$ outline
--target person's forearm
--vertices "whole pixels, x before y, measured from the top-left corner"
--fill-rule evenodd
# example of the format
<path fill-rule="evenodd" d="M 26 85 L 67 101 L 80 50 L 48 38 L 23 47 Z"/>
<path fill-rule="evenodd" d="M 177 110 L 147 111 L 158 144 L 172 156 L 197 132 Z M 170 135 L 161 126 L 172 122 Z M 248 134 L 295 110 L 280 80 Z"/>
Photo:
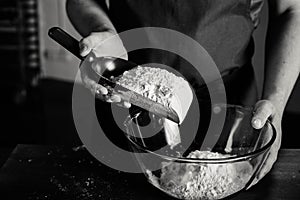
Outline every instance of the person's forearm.
<path fill-rule="evenodd" d="M 277 110 L 279 114 L 282 114 L 292 90 L 295 83 L 299 74 L 300 68 L 300 12 L 287 11 L 277 16 L 270 18 L 267 37 L 266 52 L 266 65 L 264 86 L 262 99 L 266 99 L 271 101 Z"/>
<path fill-rule="evenodd" d="M 93 0 L 67 0 L 66 7 L 67 13 L 69 18 L 73 25 L 80 34 L 84 37 L 88 36 L 91 32 L 104 31 L 110 31 L 115 32 L 115 29 L 106 13 L 107 9 L 105 5 L 105 1 L 104 0 L 100 1 L 100 5 L 98 4 Z"/>

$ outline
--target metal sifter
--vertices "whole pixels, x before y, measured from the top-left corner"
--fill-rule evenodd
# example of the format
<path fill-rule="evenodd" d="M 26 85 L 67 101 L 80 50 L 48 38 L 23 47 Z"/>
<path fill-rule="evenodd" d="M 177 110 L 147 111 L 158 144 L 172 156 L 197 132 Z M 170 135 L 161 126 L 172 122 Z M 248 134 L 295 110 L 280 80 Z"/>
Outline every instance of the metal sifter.
<path fill-rule="evenodd" d="M 120 85 L 110 79 L 111 76 L 116 77 L 120 76 L 126 71 L 138 66 L 138 65 L 134 63 L 120 58 L 106 56 L 104 57 L 98 57 L 97 62 L 106 70 L 100 74 L 95 71 L 91 66 L 87 66 L 86 71 L 91 79 L 95 80 L 100 84 L 105 86 L 109 86 L 111 94 L 116 94 L 120 96 L 122 100 L 126 101 L 134 105 L 144 109 L 161 117 L 169 119 L 179 124 L 179 118 L 176 112 L 172 108 L 166 107 L 161 104 L 139 94 Z M 59 27 L 53 27 L 49 29 L 48 34 L 51 38 L 62 46 L 69 51 L 78 58 L 83 61 L 86 59 L 91 59 L 96 58 L 95 54 L 91 53 L 89 57 L 82 57 L 79 52 L 79 41 L 78 41 Z M 116 66 L 111 69 L 111 65 Z"/>

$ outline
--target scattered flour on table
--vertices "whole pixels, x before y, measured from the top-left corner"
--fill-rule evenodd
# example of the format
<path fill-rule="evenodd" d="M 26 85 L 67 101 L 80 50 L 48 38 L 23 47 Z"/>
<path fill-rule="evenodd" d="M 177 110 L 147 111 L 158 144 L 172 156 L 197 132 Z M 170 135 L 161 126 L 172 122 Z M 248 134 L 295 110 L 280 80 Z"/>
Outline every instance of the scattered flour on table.
<path fill-rule="evenodd" d="M 251 176 L 252 167 L 250 163 L 243 162 L 243 163 L 211 164 L 193 164 L 170 162 L 163 162 L 160 177 L 156 177 L 151 171 L 147 171 L 150 181 L 157 187 L 168 193 L 181 199 L 201 200 L 210 199 L 218 199 L 223 198 L 242 189 L 249 180 Z M 223 154 L 206 151 L 199 151 L 197 150 L 191 153 L 186 157 L 191 158 L 226 158 L 232 156 Z"/>

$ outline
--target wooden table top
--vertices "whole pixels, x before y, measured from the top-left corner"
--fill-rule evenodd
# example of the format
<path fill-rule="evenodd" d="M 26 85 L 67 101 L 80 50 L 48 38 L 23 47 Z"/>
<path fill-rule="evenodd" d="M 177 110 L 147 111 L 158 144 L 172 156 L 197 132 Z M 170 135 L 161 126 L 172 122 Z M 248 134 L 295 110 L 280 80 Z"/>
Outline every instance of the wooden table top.
<path fill-rule="evenodd" d="M 95 199 L 110 200 L 114 199 L 131 200 L 147 200 L 174 199 L 161 192 L 148 183 L 143 174 L 129 174 L 114 170 L 107 167 L 96 160 L 84 149 L 75 150 L 71 148 L 65 148 L 49 146 L 31 145 L 18 145 L 0 170 L 0 199 L 68 199 L 76 200 Z M 233 200 L 300 200 L 300 149 L 281 149 L 278 159 L 271 172 L 262 180 L 256 185 L 247 191 L 242 192 L 235 197 L 231 198 Z"/>

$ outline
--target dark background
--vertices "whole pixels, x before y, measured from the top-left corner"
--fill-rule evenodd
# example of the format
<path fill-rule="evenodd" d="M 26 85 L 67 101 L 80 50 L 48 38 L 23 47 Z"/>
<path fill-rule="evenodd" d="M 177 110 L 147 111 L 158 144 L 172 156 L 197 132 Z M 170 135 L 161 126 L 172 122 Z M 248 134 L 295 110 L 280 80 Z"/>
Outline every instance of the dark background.
<path fill-rule="evenodd" d="M 47 31 L 50 26 L 60 26 L 72 33 L 79 39 L 79 37 L 69 23 L 65 14 L 64 5 L 64 1 L 56 0 L 46 0 L 42 1 L 30 0 L 2 0 L 0 3 L 0 46 L 1 70 L 1 121 L 0 146 L 3 150 L 12 148 L 17 144 L 62 144 L 68 146 L 74 146 L 80 144 L 74 125 L 72 117 L 71 104 L 72 98 L 71 98 L 73 83 L 79 61 L 59 47 L 47 37 Z M 300 143 L 297 142 L 297 132 L 299 131 L 300 113 L 300 107 L 299 82 L 297 85 L 291 97 L 283 117 L 283 148 L 300 148 Z M 263 57 L 264 40 L 267 21 L 267 10 L 265 5 L 261 20 L 261 25 L 255 33 L 256 49 L 256 53 L 253 61 L 258 79 L 258 83 L 261 91 L 263 73 L 262 69 L 263 63 Z"/>

